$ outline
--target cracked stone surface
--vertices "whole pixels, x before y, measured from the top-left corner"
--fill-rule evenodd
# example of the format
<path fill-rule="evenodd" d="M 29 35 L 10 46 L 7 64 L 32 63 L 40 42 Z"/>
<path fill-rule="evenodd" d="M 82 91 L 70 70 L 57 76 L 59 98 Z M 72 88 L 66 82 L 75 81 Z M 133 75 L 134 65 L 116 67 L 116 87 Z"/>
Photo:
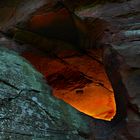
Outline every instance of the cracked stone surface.
<path fill-rule="evenodd" d="M 101 6 L 81 11 L 81 16 L 96 19 L 97 18 L 102 20 L 105 24 L 102 24 L 104 30 L 101 35 L 100 39 L 103 45 L 104 47 L 104 56 L 103 58 L 106 69 L 109 76 L 112 82 L 114 89 L 122 94 L 124 94 L 125 101 L 127 101 L 127 122 L 126 129 L 124 129 L 125 133 L 120 131 L 118 139 L 139 139 L 140 137 L 139 133 L 140 127 L 140 115 L 139 111 L 140 103 L 140 90 L 139 86 L 140 82 L 140 73 L 139 68 L 140 64 L 139 61 L 140 59 L 139 54 L 140 38 L 139 31 L 140 27 L 139 25 L 140 21 L 138 20 L 140 16 L 140 2 L 137 0 L 132 0 L 134 1 L 129 1 L 125 3 L 109 4 L 108 4 Z M 96 22 L 93 19 L 93 23 Z M 91 11 L 93 10 L 94 12 Z"/>
<path fill-rule="evenodd" d="M 90 30 L 93 35 L 93 39 L 98 45 L 103 47 L 104 52 L 103 53 L 103 59 L 106 70 L 113 85 L 114 91 L 119 92 L 118 95 L 123 93 L 126 102 L 127 114 L 127 122 L 126 129 L 123 130 L 126 132 L 120 132 L 118 135 L 118 139 L 139 139 L 140 137 L 139 133 L 140 127 L 140 85 L 140 61 L 139 63 L 140 57 L 139 53 L 140 41 L 140 32 L 139 34 L 140 26 L 140 0 L 132 0 L 119 3 L 115 3 L 97 4 L 96 6 L 86 7 L 81 10 L 75 12 L 90 25 Z M 97 36 L 93 33 L 98 31 Z"/>
<path fill-rule="evenodd" d="M 25 59 L 21 57 L 16 53 L 1 46 L 0 49 L 0 101 L 0 139 L 4 140 L 7 139 L 16 140 L 21 139 L 25 139 L 29 140 L 33 139 L 37 140 L 39 139 L 43 140 L 47 139 L 54 140 L 62 140 L 71 139 L 69 140 L 77 139 L 79 140 L 92 139 L 96 138 L 97 140 L 101 138 L 104 139 L 108 139 L 108 136 L 113 136 L 117 129 L 115 128 L 123 128 L 123 125 L 119 123 L 123 121 L 120 116 L 110 122 L 94 119 L 79 112 L 61 100 L 55 98 L 51 93 L 51 89 L 43 79 L 43 76 L 32 67 Z"/>
<path fill-rule="evenodd" d="M 0 49 L 0 65 L 1 63 L 0 72 L 0 132 L 0 139 L 4 140 L 7 139 L 16 140 L 21 139 L 25 139 L 29 140 L 33 139 L 37 140 L 39 139 L 43 140 L 47 139 L 54 140 L 63 140 L 69 139 L 71 140 L 76 139 L 80 140 L 91 139 L 104 139 L 112 138 L 118 127 L 119 128 L 123 128 L 124 124 L 119 122 L 123 122 L 120 115 L 115 119 L 110 122 L 94 119 L 79 112 L 67 104 L 51 95 L 51 89 L 43 79 L 43 76 L 32 67 L 25 59 L 21 57 L 16 53 L 1 46 Z"/>
<path fill-rule="evenodd" d="M 42 75 L 35 70 L 29 63 L 12 51 L 10 51 L 0 46 L 0 107 L 0 139 L 2 140 L 9 139 L 13 140 L 20 139 L 53 139 L 76 139 L 83 140 L 84 138 L 77 133 L 82 132 L 89 134 L 92 130 L 90 128 L 90 123 L 91 119 L 83 115 L 72 108 L 67 104 L 51 96 L 51 90 L 49 86 L 42 80 Z"/>
<path fill-rule="evenodd" d="M 106 75 L 102 62 L 101 57 L 97 55 L 94 58 L 93 53 L 95 51 L 88 51 L 85 55 L 83 52 L 87 41 L 88 41 L 86 28 L 79 18 L 71 14 L 62 4 L 58 3 L 57 5 L 48 8 L 49 5 L 45 5 L 33 12 L 29 19 L 19 23 L 11 29 L 11 35 L 13 32 L 13 39 L 20 42 L 24 44 L 29 44 L 33 46 L 26 47 L 28 51 L 22 52 L 19 46 L 17 49 L 20 49 L 21 55 L 28 59 L 46 78 L 49 83 L 53 88 L 54 95 L 59 98 L 61 98 L 65 101 L 81 111 L 93 117 L 107 120 L 111 120 L 115 115 L 116 109 L 114 96 L 112 88 L 110 83 Z M 95 111 L 97 106 L 98 98 L 102 98 L 102 102 L 101 106 L 98 105 L 97 112 Z M 40 54 L 35 53 L 40 50 Z M 32 52 L 28 48 L 33 49 Z M 82 94 L 78 94 L 80 90 Z M 16 47 L 10 47 L 13 48 L 16 50 Z M 89 109 L 86 108 L 90 105 Z M 82 51 L 82 46 L 84 47 Z M 74 54 L 71 56 L 69 55 Z"/>
<path fill-rule="evenodd" d="M 102 3 L 98 2 L 91 6 L 82 6 L 78 9 L 75 10 L 76 15 L 78 15 L 88 26 L 91 42 L 85 39 L 83 43 L 87 48 L 98 47 L 102 47 L 103 53 L 103 61 L 105 67 L 113 86 L 113 88 L 116 93 L 116 100 L 122 100 L 120 104 L 116 105 L 122 107 L 117 111 L 121 114 L 118 115 L 126 115 L 124 111 L 125 109 L 127 112 L 126 123 L 125 128 L 119 129 L 116 133 L 112 135 L 109 133 L 112 126 L 105 123 L 99 120 L 99 125 L 92 126 L 92 128 L 98 128 L 98 135 L 96 131 L 91 133 L 95 135 L 90 139 L 109 140 L 138 140 L 140 137 L 139 133 L 140 127 L 140 119 L 139 115 L 140 107 L 140 87 L 139 89 L 140 81 L 140 69 L 139 71 L 140 63 L 139 51 L 140 41 L 140 0 L 134 0 L 124 1 L 122 0 L 118 2 L 110 2 Z M 8 134 L 2 134 L 2 138 L 4 139 L 11 135 L 12 126 L 16 126 L 19 128 L 22 120 L 24 119 L 26 124 L 22 124 L 27 130 L 21 130 L 22 134 L 20 136 L 18 129 L 15 134 L 12 135 L 12 139 L 18 138 L 22 135 L 23 139 L 29 139 L 35 135 L 37 135 L 41 140 L 43 136 L 51 139 L 55 139 L 59 136 L 47 136 L 56 133 L 54 130 L 47 133 L 41 130 L 47 129 L 50 124 L 51 128 L 60 128 L 59 126 L 63 124 L 54 125 L 52 120 L 48 118 L 52 118 L 48 112 L 53 112 L 52 108 L 48 108 L 47 117 L 42 115 L 44 113 L 44 107 L 42 108 L 39 103 L 39 108 L 33 108 L 39 100 L 43 101 L 43 106 L 48 105 L 44 99 L 44 94 L 42 95 L 41 93 L 46 93 L 47 90 L 43 92 L 39 89 L 47 86 L 43 84 L 41 79 L 41 88 L 34 78 L 26 80 L 27 77 L 22 79 L 18 74 L 17 76 L 18 68 L 13 74 L 18 77 L 18 83 L 16 83 L 14 79 L 15 79 L 9 71 L 0 73 L 5 76 L 5 79 L 1 79 L 1 83 L 0 87 L 1 91 L 1 105 L 6 107 L 4 114 L 8 117 L 1 116 L 2 120 L 2 126 L 4 125 Z M 11 27 L 11 25 L 16 25 L 18 21 L 23 21 L 32 13 L 46 3 L 42 0 L 39 5 L 35 0 L 33 3 L 30 1 L 23 6 L 22 3 L 17 9 L 20 14 L 14 13 L 11 19 L 11 12 L 15 10 L 12 6 L 4 8 L 2 8 L 2 12 L 8 11 L 7 16 L 3 17 L 3 22 L 0 22 L 1 29 L 5 31 Z M 28 47 L 25 45 L 19 46 L 15 42 L 11 41 L 4 41 L 4 38 L 1 38 L 5 46 L 14 49 L 21 53 Z M 65 62 L 70 63 L 74 66 L 76 61 L 79 54 L 76 53 L 76 57 L 63 55 L 67 53 L 60 53 L 62 49 L 56 51 L 56 53 L 59 52 L 59 58 L 63 58 Z M 37 37 L 39 41 L 46 43 L 52 44 L 52 41 L 46 39 L 41 40 L 39 36 L 29 35 L 30 41 L 23 38 L 23 36 L 19 37 L 19 33 L 26 32 L 18 30 L 19 31 L 16 37 L 22 40 L 22 42 L 31 43 L 32 37 Z M 29 118 L 25 118 L 22 113 L 28 114 L 27 116 L 33 115 L 32 117 L 38 120 L 39 124 L 34 123 L 29 129 L 28 123 L 32 124 L 32 122 Z M 81 64 L 78 68 L 82 73 L 85 73 L 90 76 L 92 71 L 81 68 Z M 79 136 L 80 133 L 74 137 L 70 135 L 66 137 L 63 135 L 64 139 L 68 138 L 71 139 L 85 139 Z M 88 59 L 87 56 L 80 56 L 80 63 L 84 59 L 90 67 L 89 57 Z M 71 1 L 66 0 L 66 5 L 72 9 L 73 9 L 73 4 L 70 5 Z M 15 112 L 19 109 L 20 113 L 12 113 L 12 116 L 8 116 L 9 114 L 7 108 L 11 110 L 11 112 Z M 5 58 L 0 64 L 5 67 L 10 68 L 10 63 L 5 66 Z M 13 120 L 15 114 L 20 117 L 16 124 Z M 23 133 L 25 132 L 29 132 L 28 130 L 32 130 L 36 127 L 32 133 L 28 133 L 28 136 Z M 55 111 L 52 116 L 59 117 L 59 113 Z M 47 94 L 45 94 L 51 101 L 48 102 L 52 105 L 52 98 Z M 33 112 L 42 112 L 40 118 L 35 116 L 39 115 Z M 54 46 L 58 44 L 60 45 L 63 42 L 59 42 L 53 40 L 56 44 Z M 46 126 L 44 123 L 41 118 L 42 118 L 48 122 Z M 103 135 L 110 135 L 108 138 L 100 137 Z M 29 11 L 29 2 L 33 6 Z M 28 12 L 22 17 L 25 10 L 27 11 L 28 8 Z M 62 67 L 66 67 L 65 66 L 59 61 L 59 63 Z M 86 137 L 88 135 L 81 133 L 82 136 Z M 96 53 L 92 51 L 92 55 L 96 56 Z M 7 75 L 12 78 L 9 82 L 8 78 Z M 27 92 L 31 98 L 27 99 Z M 124 94 L 123 99 L 120 98 L 121 94 Z M 54 64 L 57 64 L 58 62 L 50 61 Z M 15 17 L 21 17 L 17 20 L 15 20 Z M 25 75 L 29 71 L 25 69 Z M 64 126 L 71 126 L 74 128 L 72 124 Z M 71 44 L 67 48 L 72 48 Z M 34 98 L 33 94 L 35 94 L 37 98 Z M 126 102 L 126 106 L 121 103 Z M 15 110 L 10 106 L 15 106 Z M 107 131 L 103 131 L 103 128 L 107 129 Z M 85 84 L 86 80 L 81 81 Z M 102 59 L 98 58 L 99 61 L 102 61 Z M 81 90 L 77 92 L 81 94 Z M 35 76 L 29 72 L 32 76 L 33 77 Z M 60 100 L 56 100 L 60 103 L 61 104 Z M 51 82 L 52 78 L 49 77 Z M 41 46 L 42 49 L 45 46 Z M 28 85 L 24 84 L 28 82 Z M 24 6 L 26 7 L 24 11 Z M 39 86 L 34 86 L 37 84 Z M 86 132 L 88 130 L 86 127 Z M 78 4 L 80 5 L 80 1 Z M 66 46 L 69 44 L 65 44 Z M 6 120 L 4 124 L 4 120 Z M 62 104 L 66 105 L 65 103 Z M 67 115 L 67 108 L 66 113 Z M 54 71 L 55 74 L 55 68 Z"/>

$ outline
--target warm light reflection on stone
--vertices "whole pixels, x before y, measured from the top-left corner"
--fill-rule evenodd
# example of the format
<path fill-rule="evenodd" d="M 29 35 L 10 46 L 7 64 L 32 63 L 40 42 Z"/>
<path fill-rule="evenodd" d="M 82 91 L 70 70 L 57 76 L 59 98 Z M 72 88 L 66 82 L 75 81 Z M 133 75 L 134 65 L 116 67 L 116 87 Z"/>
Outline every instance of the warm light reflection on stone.
<path fill-rule="evenodd" d="M 109 121 L 115 116 L 116 112 L 116 107 L 113 90 L 104 70 L 103 66 L 102 66 L 95 61 L 90 59 L 85 56 L 81 57 L 74 57 L 64 60 L 70 64 L 69 67 L 64 65 L 56 59 L 48 58 L 45 56 L 40 55 L 31 53 L 26 53 L 22 55 L 27 58 L 42 74 L 44 74 L 48 82 L 53 88 L 53 94 L 58 98 L 63 100 L 78 110 L 86 114 L 95 118 Z M 86 77 L 80 74 L 82 73 L 92 78 L 90 80 Z M 74 68 L 77 66 L 77 69 Z"/>

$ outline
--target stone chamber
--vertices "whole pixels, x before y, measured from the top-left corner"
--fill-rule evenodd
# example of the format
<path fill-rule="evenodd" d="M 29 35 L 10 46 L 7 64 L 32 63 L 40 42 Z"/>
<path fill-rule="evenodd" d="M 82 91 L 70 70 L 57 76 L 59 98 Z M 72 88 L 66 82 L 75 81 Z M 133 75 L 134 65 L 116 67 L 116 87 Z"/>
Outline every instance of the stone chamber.
<path fill-rule="evenodd" d="M 6 0 L 0 2 L 0 140 L 85 140 L 136 140 L 140 139 L 140 71 L 140 0 L 100 0 L 102 1 L 94 0 L 39 0 Z"/>

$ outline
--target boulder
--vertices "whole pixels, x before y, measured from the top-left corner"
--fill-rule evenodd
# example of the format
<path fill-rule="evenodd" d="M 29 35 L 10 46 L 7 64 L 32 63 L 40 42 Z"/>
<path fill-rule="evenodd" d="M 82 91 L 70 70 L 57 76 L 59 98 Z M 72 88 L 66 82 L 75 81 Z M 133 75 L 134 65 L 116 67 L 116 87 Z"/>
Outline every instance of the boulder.
<path fill-rule="evenodd" d="M 0 111 L 0 139 L 9 139 L 13 140 L 24 139 L 30 140 L 31 139 L 59 139 L 57 140 L 76 139 L 83 140 L 86 138 L 90 138 L 93 130 L 91 127 L 93 124 L 93 119 L 79 112 L 62 101 L 57 99 L 51 95 L 51 88 L 47 84 L 45 80 L 43 80 L 43 76 L 38 72 L 24 59 L 19 56 L 14 52 L 4 48 L 0 46 L 0 106 L 1 104 Z"/>

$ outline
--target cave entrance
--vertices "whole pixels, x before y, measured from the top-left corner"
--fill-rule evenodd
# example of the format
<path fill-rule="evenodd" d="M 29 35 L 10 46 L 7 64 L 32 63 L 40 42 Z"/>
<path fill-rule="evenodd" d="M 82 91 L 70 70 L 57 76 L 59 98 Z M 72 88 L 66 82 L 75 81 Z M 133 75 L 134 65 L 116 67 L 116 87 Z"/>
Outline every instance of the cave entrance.
<path fill-rule="evenodd" d="M 55 6 L 55 11 L 48 12 L 44 15 L 44 10 L 42 9 L 34 14 L 31 18 L 26 25 L 28 31 L 39 35 L 40 42 L 37 40 L 36 44 L 40 46 L 38 51 L 35 50 L 24 52 L 23 55 L 25 57 L 44 75 L 47 80 L 49 85 L 53 88 L 53 95 L 58 98 L 63 100 L 78 110 L 86 114 L 95 118 L 110 121 L 115 116 L 116 112 L 116 107 L 113 89 L 106 74 L 102 60 L 102 49 L 99 47 L 95 47 L 96 42 L 102 30 L 102 28 L 100 32 L 94 30 L 95 35 L 91 38 L 90 36 L 93 36 L 86 26 L 86 24 L 84 23 L 74 15 L 73 15 L 62 5 Z M 17 31 L 15 37 L 17 39 L 21 39 L 20 34 L 23 38 L 22 31 Z M 47 54 L 41 52 L 40 48 L 46 50 Z M 32 45 L 35 45 L 31 38 Z M 94 45 L 92 39 L 94 37 Z"/>
<path fill-rule="evenodd" d="M 54 11 L 47 10 L 43 7 L 32 15 L 28 22 L 18 24 L 14 30 L 12 30 L 12 35 L 14 32 L 14 40 L 18 41 L 23 43 L 32 44 L 21 54 L 34 65 L 38 71 L 42 73 L 45 77 L 49 84 L 53 89 L 53 95 L 58 98 L 63 100 L 78 110 L 86 114 L 95 118 L 109 121 L 113 119 L 116 114 L 116 105 L 115 101 L 114 92 L 105 70 L 102 60 L 102 52 L 103 50 L 99 47 L 94 47 L 98 45 L 96 42 L 100 37 L 100 33 L 103 33 L 101 28 L 99 32 L 96 30 L 91 34 L 84 23 L 70 12 L 62 5 L 55 5 Z M 92 39 L 94 37 L 94 44 Z M 92 38 L 89 38 L 90 35 Z"/>
<path fill-rule="evenodd" d="M 91 57 L 86 54 L 82 54 L 77 51 L 73 50 L 69 50 L 60 53 L 58 58 L 54 57 L 46 56 L 29 52 L 24 53 L 24 57 L 25 57 L 45 76 L 47 80 L 49 85 L 53 88 L 53 94 L 58 98 L 63 100 L 71 105 L 75 108 L 84 113 L 98 119 L 109 120 L 110 120 L 115 116 L 116 112 L 116 107 L 113 89 L 106 74 L 104 67 L 102 63 L 100 63 Z M 89 52 L 92 53 L 93 56 L 98 57 L 97 59 L 101 58 L 100 57 L 101 50 L 95 49 Z M 96 56 L 94 54 L 95 52 Z"/>

